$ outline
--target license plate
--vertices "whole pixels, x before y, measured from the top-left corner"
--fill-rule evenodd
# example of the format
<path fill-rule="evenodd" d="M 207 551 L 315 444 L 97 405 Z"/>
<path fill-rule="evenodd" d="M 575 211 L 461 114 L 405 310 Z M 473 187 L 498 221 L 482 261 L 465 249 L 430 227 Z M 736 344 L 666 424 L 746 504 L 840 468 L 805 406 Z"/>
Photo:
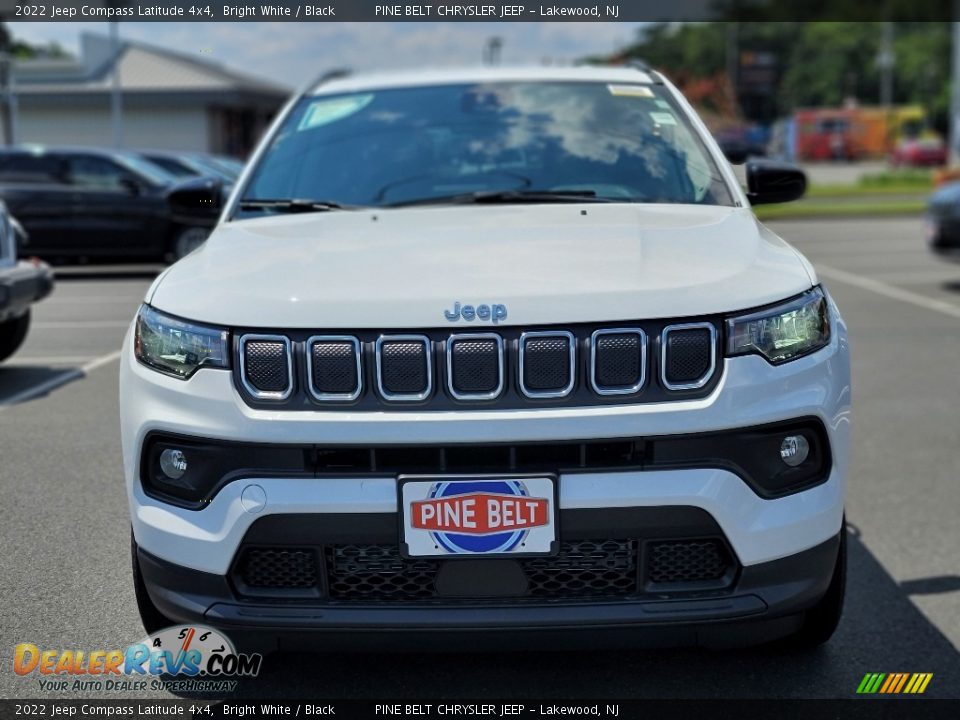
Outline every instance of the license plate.
<path fill-rule="evenodd" d="M 477 476 L 441 477 L 400 477 L 401 537 L 401 550 L 406 557 L 514 556 L 547 555 L 554 551 L 556 542 L 556 478 L 547 476 L 501 477 Z"/>

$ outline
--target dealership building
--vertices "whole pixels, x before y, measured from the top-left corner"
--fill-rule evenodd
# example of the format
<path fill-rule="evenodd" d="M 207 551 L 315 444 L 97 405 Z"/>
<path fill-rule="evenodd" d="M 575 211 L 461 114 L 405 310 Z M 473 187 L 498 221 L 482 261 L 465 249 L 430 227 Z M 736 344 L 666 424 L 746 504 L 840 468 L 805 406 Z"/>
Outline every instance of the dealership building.
<path fill-rule="evenodd" d="M 137 42 L 123 41 L 115 46 L 107 36 L 83 34 L 79 58 L 38 58 L 15 61 L 12 74 L 11 130 L 14 143 L 26 143 L 113 146 L 115 137 L 112 114 L 114 71 L 118 69 L 122 98 L 122 140 L 124 146 L 226 154 L 245 157 L 291 91 L 288 87 L 232 71 L 206 58 Z"/>

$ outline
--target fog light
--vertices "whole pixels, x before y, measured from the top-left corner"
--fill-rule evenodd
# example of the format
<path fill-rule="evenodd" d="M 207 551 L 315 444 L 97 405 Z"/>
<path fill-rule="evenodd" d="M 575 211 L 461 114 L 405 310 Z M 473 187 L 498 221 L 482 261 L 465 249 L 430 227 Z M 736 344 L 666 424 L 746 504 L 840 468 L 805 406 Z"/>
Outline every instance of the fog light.
<path fill-rule="evenodd" d="M 810 448 L 807 439 L 802 435 L 792 435 L 784 438 L 780 447 L 780 455 L 783 462 L 790 467 L 795 467 L 801 465 L 808 457 Z"/>
<path fill-rule="evenodd" d="M 168 448 L 162 451 L 160 458 L 160 467 L 165 476 L 172 480 L 178 480 L 186 473 L 188 466 L 185 455 L 181 450 Z"/>

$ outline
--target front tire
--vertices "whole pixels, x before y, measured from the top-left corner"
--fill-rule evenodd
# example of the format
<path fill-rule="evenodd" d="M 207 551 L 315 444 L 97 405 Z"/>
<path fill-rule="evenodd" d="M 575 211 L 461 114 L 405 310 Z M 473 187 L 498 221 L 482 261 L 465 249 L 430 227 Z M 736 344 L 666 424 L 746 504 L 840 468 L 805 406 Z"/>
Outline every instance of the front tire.
<path fill-rule="evenodd" d="M 787 640 L 790 645 L 799 649 L 809 649 L 817 647 L 829 641 L 835 632 L 841 619 L 845 595 L 847 571 L 847 534 L 845 517 L 841 527 L 838 555 L 831 581 L 826 593 L 817 603 L 806 611 L 801 627 Z"/>
<path fill-rule="evenodd" d="M 29 328 L 30 320 L 30 312 L 29 310 L 19 317 L 13 318 L 0 323 L 0 362 L 8 358 L 21 346 L 25 339 Z"/>
<path fill-rule="evenodd" d="M 152 601 L 147 590 L 138 561 L 137 545 L 131 528 L 131 550 L 135 597 L 139 613 L 144 629 L 151 635 L 176 623 L 161 612 Z"/>

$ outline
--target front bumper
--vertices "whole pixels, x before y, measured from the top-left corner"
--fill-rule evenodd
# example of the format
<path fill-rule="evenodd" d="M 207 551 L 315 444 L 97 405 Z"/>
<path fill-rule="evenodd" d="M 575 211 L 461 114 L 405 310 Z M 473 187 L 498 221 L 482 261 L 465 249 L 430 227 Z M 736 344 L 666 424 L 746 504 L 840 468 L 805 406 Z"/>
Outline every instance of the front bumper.
<path fill-rule="evenodd" d="M 383 646 L 386 639 L 392 649 L 455 648 L 468 641 L 472 650 L 523 647 L 528 643 L 564 645 L 582 640 L 593 646 L 646 646 L 669 645 L 739 646 L 769 641 L 790 634 L 799 628 L 804 612 L 821 598 L 828 588 L 837 559 L 840 535 L 836 535 L 808 550 L 789 557 L 739 569 L 734 583 L 722 590 L 679 593 L 649 592 L 627 599 L 598 599 L 568 602 L 497 599 L 465 601 L 453 598 L 425 603 L 396 604 L 269 601 L 241 597 L 233 578 L 201 572 L 168 563 L 140 549 L 137 558 L 152 601 L 166 616 L 178 622 L 208 624 L 222 629 L 246 648 L 264 651 L 296 649 L 366 649 Z M 656 527 L 655 515 L 635 512 L 620 517 L 624 532 L 684 532 L 710 521 L 684 509 L 665 509 L 674 522 L 673 528 Z M 562 519 L 574 534 L 611 529 L 605 511 L 575 511 L 579 517 Z M 328 538 L 350 539 L 351 532 L 327 531 Z M 357 527 L 356 515 L 343 519 Z"/>
<path fill-rule="evenodd" d="M 18 317 L 28 310 L 30 304 L 39 301 L 51 293 L 54 283 L 52 271 L 46 264 L 37 264 L 27 261 L 21 261 L 11 268 L 5 269 L 0 269 L 0 322 L 14 317 Z"/>

